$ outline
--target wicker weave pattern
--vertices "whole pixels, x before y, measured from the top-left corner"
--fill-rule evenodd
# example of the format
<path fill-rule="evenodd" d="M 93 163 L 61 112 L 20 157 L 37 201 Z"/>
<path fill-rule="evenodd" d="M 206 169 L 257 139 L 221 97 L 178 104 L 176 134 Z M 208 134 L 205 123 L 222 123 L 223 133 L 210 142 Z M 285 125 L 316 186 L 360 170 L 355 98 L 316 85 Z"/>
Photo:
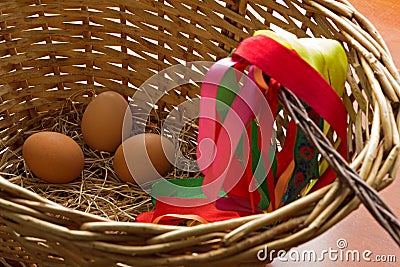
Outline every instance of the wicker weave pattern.
<path fill-rule="evenodd" d="M 244 38 L 259 29 L 280 27 L 301 37 L 309 36 L 333 38 L 343 42 L 348 54 L 350 68 L 346 93 L 343 98 L 349 115 L 348 137 L 352 162 L 348 164 L 372 187 L 381 190 L 392 182 L 400 165 L 399 148 L 400 115 L 398 105 L 400 94 L 400 77 L 384 42 L 374 27 L 346 1 L 314 0 L 247 0 L 205 1 L 99 0 L 0 0 L 0 138 L 2 143 L 0 166 L 4 172 L 11 172 L 15 158 L 15 152 L 19 152 L 27 131 L 40 125 L 43 118 L 55 116 L 73 100 L 86 105 L 94 91 L 98 93 L 110 88 L 128 97 L 148 78 L 158 71 L 183 61 L 207 60 L 212 61 L 225 56 Z M 135 266 L 193 266 L 211 262 L 225 266 L 229 263 L 248 263 L 252 267 L 257 261 L 256 253 L 267 244 L 270 249 L 287 249 L 311 239 L 327 230 L 359 206 L 359 200 L 342 183 L 337 182 L 274 212 L 188 228 L 145 224 L 111 222 L 96 216 L 66 209 L 0 178 L 0 261 L 6 265 L 16 261 L 26 266 L 113 266 L 120 262 Z M 167 112 L 183 101 L 198 96 L 199 87 L 179 87 L 179 92 L 166 93 L 157 104 L 160 110 Z M 287 114 L 279 118 L 278 135 L 283 135 Z M 277 222 L 283 222 L 265 231 L 258 231 Z"/>

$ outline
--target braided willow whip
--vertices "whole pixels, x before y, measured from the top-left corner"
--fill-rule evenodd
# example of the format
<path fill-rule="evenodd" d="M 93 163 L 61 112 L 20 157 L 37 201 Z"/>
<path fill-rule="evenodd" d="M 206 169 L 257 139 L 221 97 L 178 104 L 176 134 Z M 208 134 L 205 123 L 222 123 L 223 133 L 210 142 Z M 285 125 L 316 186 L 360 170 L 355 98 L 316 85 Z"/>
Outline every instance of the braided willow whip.
<path fill-rule="evenodd" d="M 348 165 L 346 161 L 334 148 L 331 143 L 324 134 L 313 121 L 309 118 L 305 109 L 301 102 L 291 91 L 283 87 L 279 94 L 280 99 L 287 109 L 289 114 L 294 120 L 296 124 L 303 132 L 309 140 L 326 160 L 336 173 L 342 183 L 346 184 L 355 194 L 366 207 L 372 215 L 380 224 L 392 237 L 400 247 L 400 221 L 380 197 L 375 189 L 370 186 Z"/>

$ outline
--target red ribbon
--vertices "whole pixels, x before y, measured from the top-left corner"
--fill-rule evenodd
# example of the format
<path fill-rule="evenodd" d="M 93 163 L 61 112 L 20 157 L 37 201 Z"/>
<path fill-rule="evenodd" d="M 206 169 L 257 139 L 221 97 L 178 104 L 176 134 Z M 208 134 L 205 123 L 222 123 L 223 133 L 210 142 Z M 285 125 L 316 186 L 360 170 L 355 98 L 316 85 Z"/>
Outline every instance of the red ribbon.
<path fill-rule="evenodd" d="M 335 91 L 321 75 L 321 74 L 305 61 L 295 52 L 287 48 L 271 38 L 261 35 L 245 38 L 238 46 L 232 56 L 233 60 L 237 62 L 243 62 L 244 59 L 248 64 L 257 66 L 266 74 L 278 81 L 311 107 L 324 119 L 328 122 L 341 140 L 338 151 L 345 159 L 348 159 L 347 146 L 347 114 L 343 102 Z M 335 179 L 336 175 L 330 167 L 313 187 L 313 191 L 330 183 Z"/>

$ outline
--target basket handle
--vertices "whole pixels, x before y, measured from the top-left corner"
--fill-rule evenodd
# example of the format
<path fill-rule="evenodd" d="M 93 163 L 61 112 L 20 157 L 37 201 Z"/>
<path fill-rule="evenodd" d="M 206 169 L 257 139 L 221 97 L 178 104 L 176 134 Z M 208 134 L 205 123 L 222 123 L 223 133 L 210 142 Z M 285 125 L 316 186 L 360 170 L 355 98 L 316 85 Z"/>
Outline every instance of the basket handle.
<path fill-rule="evenodd" d="M 288 112 L 309 141 L 310 141 L 326 160 L 330 166 L 336 173 L 339 180 L 350 188 L 365 206 L 371 214 L 378 222 L 391 236 L 396 243 L 400 246 L 400 221 L 380 197 L 376 190 L 368 184 L 358 175 L 356 171 L 351 168 L 340 154 L 335 149 L 317 125 L 310 119 L 301 102 L 291 91 L 284 87 L 279 91 L 279 97 L 283 105 L 287 108 Z"/>

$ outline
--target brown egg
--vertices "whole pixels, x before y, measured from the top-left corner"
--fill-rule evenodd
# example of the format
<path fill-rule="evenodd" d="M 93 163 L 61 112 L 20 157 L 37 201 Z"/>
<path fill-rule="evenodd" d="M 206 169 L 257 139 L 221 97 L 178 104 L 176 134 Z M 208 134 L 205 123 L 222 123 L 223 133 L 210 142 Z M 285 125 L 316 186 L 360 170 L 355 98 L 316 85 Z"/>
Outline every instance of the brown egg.
<path fill-rule="evenodd" d="M 116 151 L 113 162 L 115 171 L 121 180 L 127 182 L 131 182 L 139 184 L 145 184 L 156 180 L 167 174 L 171 170 L 172 166 L 171 162 L 174 162 L 175 152 L 173 143 L 167 138 L 157 134 L 145 133 L 147 134 L 140 134 L 130 137 L 121 144 Z"/>
<path fill-rule="evenodd" d="M 121 94 L 111 91 L 106 91 L 98 95 L 90 102 L 85 111 L 82 119 L 81 128 L 84 139 L 88 146 L 95 150 L 110 152 L 114 152 L 122 142 L 122 131 L 125 113 L 127 111 L 128 103 Z"/>
<path fill-rule="evenodd" d="M 39 178 L 50 183 L 67 183 L 77 178 L 82 172 L 84 165 L 84 156 L 81 148 L 73 139 L 61 133 L 44 131 L 30 135 L 24 143 L 22 149 L 23 158 L 30 171 Z"/>

